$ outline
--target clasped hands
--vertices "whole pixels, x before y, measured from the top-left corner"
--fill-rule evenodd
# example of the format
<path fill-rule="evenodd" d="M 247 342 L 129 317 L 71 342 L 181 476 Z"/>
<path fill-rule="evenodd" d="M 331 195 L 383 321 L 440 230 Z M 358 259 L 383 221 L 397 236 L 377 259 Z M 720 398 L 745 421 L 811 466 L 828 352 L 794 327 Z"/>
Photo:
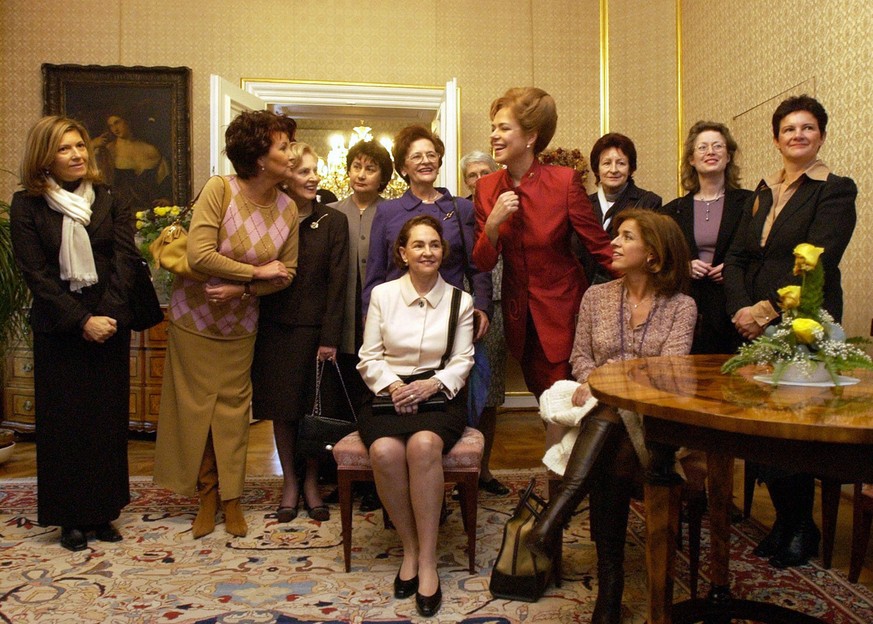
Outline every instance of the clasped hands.
<path fill-rule="evenodd" d="M 724 266 L 724 263 L 715 266 L 698 259 L 691 260 L 691 277 L 696 280 L 708 278 L 717 283 L 723 283 L 722 271 Z"/>
<path fill-rule="evenodd" d="M 285 286 L 290 283 L 291 277 L 286 266 L 278 260 L 274 260 L 254 268 L 252 279 L 267 281 L 277 286 Z M 211 304 L 223 304 L 233 299 L 242 297 L 245 292 L 245 285 L 226 283 L 211 284 L 207 283 L 204 288 L 207 299 Z"/>
<path fill-rule="evenodd" d="M 734 315 L 731 320 L 741 336 L 747 340 L 753 340 L 762 334 L 764 329 L 755 319 L 752 313 L 752 306 L 747 306 L 737 311 Z"/>
<path fill-rule="evenodd" d="M 439 383 L 434 377 L 429 379 L 417 380 L 407 384 L 401 381 L 394 382 L 389 387 L 389 393 L 396 410 L 397 414 L 413 414 L 418 412 L 418 404 L 427 400 L 439 390 Z"/>
<path fill-rule="evenodd" d="M 103 343 L 117 333 L 117 323 L 116 319 L 106 316 L 95 316 L 88 318 L 83 327 L 83 338 L 87 341 L 92 342 Z"/>

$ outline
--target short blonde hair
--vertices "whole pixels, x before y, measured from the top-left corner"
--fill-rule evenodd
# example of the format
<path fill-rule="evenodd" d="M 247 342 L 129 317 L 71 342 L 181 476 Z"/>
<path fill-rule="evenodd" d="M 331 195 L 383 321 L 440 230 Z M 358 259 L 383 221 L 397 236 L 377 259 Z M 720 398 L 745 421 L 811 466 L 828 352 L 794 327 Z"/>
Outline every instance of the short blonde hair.
<path fill-rule="evenodd" d="M 61 116 L 46 116 L 39 120 L 29 131 L 26 139 L 25 150 L 20 169 L 20 183 L 30 195 L 42 195 L 48 188 L 48 177 L 64 135 L 70 131 L 78 131 L 85 143 L 88 155 L 84 179 L 95 183 L 102 181 L 91 144 L 89 133 L 82 123 L 73 119 Z"/>
<path fill-rule="evenodd" d="M 296 168 L 304 155 L 308 154 L 312 155 L 318 162 L 319 157 L 312 146 L 306 143 L 300 142 L 291 143 L 290 149 L 291 155 L 294 162 L 294 167 Z"/>
<path fill-rule="evenodd" d="M 555 101 L 548 93 L 541 89 L 534 87 L 518 87 L 510 89 L 501 97 L 494 100 L 491 105 L 489 119 L 493 120 L 498 111 L 508 107 L 525 133 L 537 133 L 537 138 L 533 147 L 535 155 L 541 153 L 548 145 L 555 133 L 557 122 L 557 114 Z"/>

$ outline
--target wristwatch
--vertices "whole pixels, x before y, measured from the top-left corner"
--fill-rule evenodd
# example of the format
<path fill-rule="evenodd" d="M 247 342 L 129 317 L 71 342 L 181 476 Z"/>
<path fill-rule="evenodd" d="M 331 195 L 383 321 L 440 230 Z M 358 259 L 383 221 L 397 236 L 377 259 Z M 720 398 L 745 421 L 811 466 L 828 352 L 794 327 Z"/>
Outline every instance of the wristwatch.
<path fill-rule="evenodd" d="M 248 299 L 252 296 L 250 285 L 251 284 L 247 283 L 244 286 L 244 292 L 241 296 L 241 300 L 244 301 Z"/>
<path fill-rule="evenodd" d="M 442 392 L 446 392 L 446 387 L 440 379 L 436 377 L 432 377 L 433 380 L 437 382 L 438 387 L 438 391 Z"/>

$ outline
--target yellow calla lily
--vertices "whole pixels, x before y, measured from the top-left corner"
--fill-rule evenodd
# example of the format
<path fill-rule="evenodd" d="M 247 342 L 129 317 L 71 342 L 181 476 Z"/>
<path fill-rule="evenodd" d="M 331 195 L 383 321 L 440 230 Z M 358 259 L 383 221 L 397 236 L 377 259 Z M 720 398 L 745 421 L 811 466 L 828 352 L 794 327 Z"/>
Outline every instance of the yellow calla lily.
<path fill-rule="evenodd" d="M 798 341 L 805 344 L 811 344 L 824 334 L 824 330 L 823 326 L 814 320 L 805 318 L 800 318 L 792 320 L 792 329 Z"/>
<path fill-rule="evenodd" d="M 787 286 L 777 290 L 777 293 L 780 297 L 779 305 L 782 310 L 787 310 L 796 308 L 800 305 L 801 291 L 801 286 L 791 285 L 793 286 Z"/>
<path fill-rule="evenodd" d="M 793 271 L 796 276 L 812 270 L 816 267 L 820 255 L 824 252 L 824 248 L 815 246 L 808 243 L 801 243 L 794 248 L 793 253 L 795 257 L 795 263 Z"/>

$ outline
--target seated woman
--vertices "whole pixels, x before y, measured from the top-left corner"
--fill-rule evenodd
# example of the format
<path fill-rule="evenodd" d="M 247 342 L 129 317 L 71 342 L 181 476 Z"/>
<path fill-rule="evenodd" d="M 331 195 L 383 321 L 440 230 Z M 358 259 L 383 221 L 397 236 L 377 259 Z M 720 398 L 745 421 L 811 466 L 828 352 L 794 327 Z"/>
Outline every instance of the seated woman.
<path fill-rule="evenodd" d="M 626 209 L 615 217 L 616 237 L 612 240 L 613 267 L 624 274 L 621 279 L 589 287 L 582 299 L 570 362 L 574 379 L 581 383 L 573 395 L 572 404 L 581 408 L 591 396 L 586 382 L 593 369 L 608 362 L 649 356 L 687 354 L 691 346 L 696 318 L 696 305 L 686 293 L 689 287 L 689 252 L 681 230 L 672 219 L 648 210 Z M 552 559 L 561 540 L 563 527 L 586 494 L 591 493 L 590 512 L 591 532 L 598 554 L 598 591 L 592 624 L 618 624 L 621 619 L 621 599 L 624 585 L 623 560 L 630 499 L 646 459 L 640 415 L 599 404 L 583 419 L 577 440 L 568 459 L 561 488 L 529 535 L 527 544 L 533 552 Z"/>
<path fill-rule="evenodd" d="M 473 363 L 473 298 L 444 282 L 438 270 L 448 251 L 440 222 L 430 215 L 418 215 L 405 222 L 394 244 L 394 264 L 409 270 L 399 278 L 376 286 L 372 292 L 358 368 L 365 383 L 375 395 L 389 395 L 394 408 L 390 414 L 376 414 L 369 403 L 361 411 L 358 420 L 361 437 L 368 448 L 378 493 L 400 537 L 403 547 L 403 561 L 394 582 L 395 598 L 405 598 L 416 592 L 416 607 L 420 615 L 430 617 L 438 611 L 442 598 L 437 568 L 436 548 L 444 485 L 441 456 L 449 451 L 462 435 L 466 425 L 466 395 L 464 385 Z M 424 408 L 425 401 L 441 392 L 449 399 L 443 408 Z M 453 302 L 458 297 L 457 325 L 452 339 L 450 330 Z"/>

